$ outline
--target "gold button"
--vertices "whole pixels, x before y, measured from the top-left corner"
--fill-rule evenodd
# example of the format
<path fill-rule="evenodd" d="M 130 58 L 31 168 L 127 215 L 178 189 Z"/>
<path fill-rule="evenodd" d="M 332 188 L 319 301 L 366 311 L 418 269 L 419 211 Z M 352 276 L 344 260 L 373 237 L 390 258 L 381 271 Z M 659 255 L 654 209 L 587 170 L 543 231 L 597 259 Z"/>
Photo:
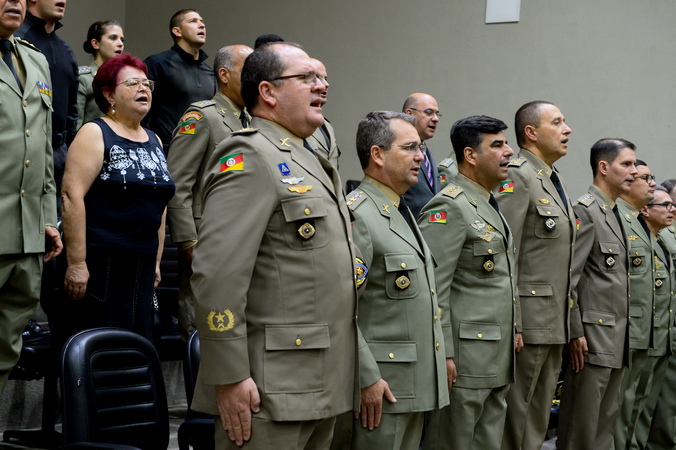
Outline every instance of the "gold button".
<path fill-rule="evenodd" d="M 610 254 L 611 253 L 614 251 L 611 249 L 608 250 Z"/>
<path fill-rule="evenodd" d="M 488 254 L 492 254 L 493 253 L 492 249 L 488 249 Z"/>
<path fill-rule="evenodd" d="M 514 327 L 517 327 L 517 323 L 514 323 Z"/>
<path fill-rule="evenodd" d="M 28 159 L 25 163 L 26 167 L 30 167 L 31 163 L 30 159 L 29 161 Z"/>
<path fill-rule="evenodd" d="M 434 289 L 431 289 L 432 296 L 433 295 L 435 295 L 435 293 Z"/>
<path fill-rule="evenodd" d="M 438 318 L 439 317 L 435 315 L 434 318 L 434 323 L 437 323 Z"/>
<path fill-rule="evenodd" d="M 295 342 L 297 346 L 300 346 L 302 343 L 301 339 L 299 337 Z"/>
<path fill-rule="evenodd" d="M 24 197 L 25 197 L 25 190 L 22 190 L 21 192 L 21 196 Z"/>
<path fill-rule="evenodd" d="M 404 269 L 406 268 L 406 264 L 402 262 L 401 264 L 401 268 Z"/>
<path fill-rule="evenodd" d="M 673 312 L 671 308 L 669 311 L 671 314 Z"/>
<path fill-rule="evenodd" d="M 308 208 L 307 207 L 304 211 L 305 215 L 309 215 L 310 213 L 310 209 Z"/>
<path fill-rule="evenodd" d="M 603 320 L 601 319 L 599 319 L 599 323 L 603 323 Z"/>
<path fill-rule="evenodd" d="M 514 297 L 513 300 L 514 305 L 516 302 Z"/>
<path fill-rule="evenodd" d="M 534 290 L 532 290 L 531 293 L 532 295 L 536 295 L 536 291 Z"/>
<path fill-rule="evenodd" d="M 634 253 L 638 256 L 639 254 L 638 250 L 637 252 Z"/>
<path fill-rule="evenodd" d="M 547 215 L 551 215 L 551 212 L 549 211 L 547 211 Z"/>
<path fill-rule="evenodd" d="M 436 346 L 436 350 L 439 350 L 440 349 L 440 345 L 437 341 Z"/>
<path fill-rule="evenodd" d="M 52 105 L 50 101 L 48 104 L 48 106 L 50 106 L 51 108 Z"/>
<path fill-rule="evenodd" d="M 388 357 L 391 359 L 395 358 L 394 357 L 394 353 L 389 353 Z"/>
<path fill-rule="evenodd" d="M 30 130 L 26 130 L 26 136 L 29 137 L 30 137 Z"/>
<path fill-rule="evenodd" d="M 25 99 L 23 102 L 23 106 L 26 107 L 28 106 L 28 103 Z"/>
<path fill-rule="evenodd" d="M 477 336 L 479 339 L 483 338 L 483 336 L 480 332 Z"/>
<path fill-rule="evenodd" d="M 351 243 L 352 243 L 352 242 L 351 238 L 348 238 L 348 242 Z"/>

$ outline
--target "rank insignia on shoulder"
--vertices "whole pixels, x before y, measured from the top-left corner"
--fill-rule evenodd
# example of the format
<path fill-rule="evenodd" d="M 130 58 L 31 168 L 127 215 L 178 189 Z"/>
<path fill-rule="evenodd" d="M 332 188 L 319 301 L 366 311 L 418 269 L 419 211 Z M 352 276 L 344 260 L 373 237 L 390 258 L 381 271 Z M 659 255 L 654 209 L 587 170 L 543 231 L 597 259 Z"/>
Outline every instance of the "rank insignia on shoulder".
<path fill-rule="evenodd" d="M 78 75 L 80 75 L 92 73 L 92 71 L 91 67 L 87 66 L 79 66 L 78 69 Z"/>
<path fill-rule="evenodd" d="M 407 289 L 410 285 L 410 279 L 404 275 L 400 275 L 396 280 L 395 283 L 398 288 L 402 290 Z"/>
<path fill-rule="evenodd" d="M 463 193 L 463 188 L 455 184 L 450 184 L 449 186 L 442 191 L 444 195 L 455 199 L 462 191 Z"/>
<path fill-rule="evenodd" d="M 179 133 L 180 134 L 184 134 L 193 135 L 195 134 L 196 124 L 195 122 L 182 122 L 180 126 Z"/>
<path fill-rule="evenodd" d="M 517 157 L 509 162 L 508 166 L 511 167 L 519 167 L 524 164 L 527 160 L 526 159 L 521 157 Z"/>
<path fill-rule="evenodd" d="M 355 210 L 367 197 L 363 190 L 355 190 L 348 194 L 346 204 L 351 210 Z"/>
<path fill-rule="evenodd" d="M 204 116 L 200 113 L 195 111 L 192 111 L 187 113 L 181 118 L 182 123 L 183 122 L 187 122 L 189 118 L 190 119 L 195 119 L 193 120 L 198 121 Z"/>
<path fill-rule="evenodd" d="M 550 201 L 546 198 L 542 198 L 538 200 L 543 204 L 546 205 L 550 204 Z"/>
<path fill-rule="evenodd" d="M 235 154 L 227 155 L 221 158 L 219 162 L 220 164 L 220 173 L 231 171 L 243 171 L 243 153 L 240 152 Z"/>
<path fill-rule="evenodd" d="M 446 211 L 440 210 L 434 210 L 429 212 L 429 223 L 437 223 L 446 224 L 446 218 L 447 214 Z"/>
<path fill-rule="evenodd" d="M 305 223 L 299 227 L 298 232 L 301 237 L 305 239 L 309 239 L 314 235 L 316 231 L 313 225 L 307 222 Z"/>
<path fill-rule="evenodd" d="M 231 135 L 247 135 L 252 134 L 258 132 L 258 128 L 255 128 L 247 127 L 233 132 Z"/>
<path fill-rule="evenodd" d="M 233 313 L 228 309 L 226 309 L 222 312 L 210 311 L 207 317 L 208 328 L 212 331 L 222 332 L 227 331 L 233 328 L 235 323 L 235 318 Z M 226 316 L 228 320 L 227 325 L 225 321 Z"/>
<path fill-rule="evenodd" d="M 311 190 L 312 186 L 310 185 L 306 186 L 300 185 L 296 185 L 298 186 L 292 186 L 288 187 L 289 191 L 301 194 L 305 193 Z"/>
<path fill-rule="evenodd" d="M 500 194 L 507 193 L 513 193 L 514 191 L 514 182 L 511 180 L 505 180 L 505 181 L 499 183 L 499 192 Z"/>
<path fill-rule="evenodd" d="M 357 287 L 361 287 L 364 283 L 366 281 L 369 270 L 365 262 L 361 258 L 357 257 L 355 258 L 356 272 L 356 277 L 357 275 L 356 281 Z"/>
<path fill-rule="evenodd" d="M 202 100 L 204 101 L 199 101 L 192 104 L 194 106 L 202 108 L 203 107 L 213 105 L 215 104 L 215 101 L 211 100 Z"/>
<path fill-rule="evenodd" d="M 588 193 L 577 199 L 578 203 L 588 206 L 594 202 L 595 201 L 595 197 L 591 194 Z"/>
<path fill-rule="evenodd" d="M 449 167 L 454 164 L 454 160 L 450 158 L 447 158 L 443 160 L 439 165 L 445 167 Z"/>
<path fill-rule="evenodd" d="M 41 50 L 36 47 L 28 41 L 22 38 L 15 36 L 15 42 L 17 42 L 26 46 L 36 51 L 41 52 Z"/>

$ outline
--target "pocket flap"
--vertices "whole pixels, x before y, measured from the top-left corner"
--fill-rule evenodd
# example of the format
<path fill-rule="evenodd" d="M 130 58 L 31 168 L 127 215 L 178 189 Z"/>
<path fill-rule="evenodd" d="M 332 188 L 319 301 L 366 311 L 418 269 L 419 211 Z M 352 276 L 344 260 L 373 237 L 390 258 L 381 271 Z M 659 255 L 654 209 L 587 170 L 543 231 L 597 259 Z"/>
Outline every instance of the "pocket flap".
<path fill-rule="evenodd" d="M 417 361 L 417 348 L 415 342 L 405 341 L 369 341 L 368 344 L 370 350 L 376 362 L 413 362 Z"/>
<path fill-rule="evenodd" d="M 265 328 L 265 346 L 266 350 L 293 350 L 316 349 L 326 348 L 330 347 L 329 329 L 328 324 L 318 325 L 302 325 L 294 324 L 292 325 L 267 325 Z"/>
<path fill-rule="evenodd" d="M 553 296 L 553 289 L 551 284 L 547 283 L 534 283 L 532 284 L 519 284 L 518 287 L 519 296 L 538 296 L 542 297 L 547 296 Z"/>
<path fill-rule="evenodd" d="M 645 257 L 648 253 L 646 248 L 642 245 L 634 245 L 633 242 L 630 248 L 630 257 Z"/>
<path fill-rule="evenodd" d="M 501 340 L 500 324 L 471 322 L 460 322 L 459 327 L 459 337 L 462 339 L 489 340 Z"/>
<path fill-rule="evenodd" d="M 601 253 L 606 254 L 610 254 L 617 255 L 621 253 L 621 248 L 620 244 L 613 242 L 599 242 L 600 249 Z"/>
<path fill-rule="evenodd" d="M 385 268 L 387 272 L 395 272 L 405 270 L 413 270 L 417 268 L 418 264 L 416 256 L 410 253 L 390 253 L 384 255 Z"/>
<path fill-rule="evenodd" d="M 637 317 L 642 317 L 642 307 L 640 306 L 631 306 L 630 304 L 629 309 L 629 316 L 639 318 Z"/>
<path fill-rule="evenodd" d="M 556 207 L 552 206 L 548 206 L 538 205 L 536 208 L 538 212 L 539 215 L 545 217 L 558 217 L 559 215 L 559 209 Z"/>
<path fill-rule="evenodd" d="M 473 245 L 474 256 L 478 256 L 491 255 L 499 253 L 500 251 L 499 245 L 500 239 L 497 239 L 497 234 L 495 239 L 490 242 L 481 241 L 479 242 L 474 242 Z"/>
<path fill-rule="evenodd" d="M 320 197 L 316 197 L 304 196 L 304 197 L 282 200 L 281 205 L 285 218 L 287 222 L 294 222 L 299 220 L 323 217 L 327 216 L 326 206 Z"/>
<path fill-rule="evenodd" d="M 615 318 L 614 314 L 595 311 L 583 311 L 582 322 L 585 323 L 601 325 L 606 326 L 615 326 Z"/>

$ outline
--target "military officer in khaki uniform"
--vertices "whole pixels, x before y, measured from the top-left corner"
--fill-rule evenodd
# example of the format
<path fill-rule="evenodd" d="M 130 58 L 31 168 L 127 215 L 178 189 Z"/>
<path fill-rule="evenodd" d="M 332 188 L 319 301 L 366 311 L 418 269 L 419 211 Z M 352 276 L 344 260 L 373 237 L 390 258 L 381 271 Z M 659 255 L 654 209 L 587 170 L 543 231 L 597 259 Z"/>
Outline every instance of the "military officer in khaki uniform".
<path fill-rule="evenodd" d="M 101 117 L 102 113 L 94 100 L 94 96 L 92 84 L 94 78 L 98 70 L 98 65 L 93 61 L 88 65 L 78 67 L 78 85 L 77 108 L 78 112 L 77 127 L 78 129 L 85 123 L 98 117 Z"/>
<path fill-rule="evenodd" d="M 517 256 L 516 273 L 522 328 L 518 330 L 523 335 L 524 347 L 516 356 L 516 378 L 507 395 L 508 410 L 502 444 L 503 449 L 540 449 L 546 436 L 552 401 L 560 371 L 563 347 L 568 342 L 569 328 L 570 271 L 572 260 L 575 218 L 572 206 L 554 163 L 567 154 L 568 137 L 572 130 L 566 125 L 564 116 L 556 106 L 548 102 L 536 101 L 523 105 L 515 115 L 515 133 L 521 150 L 518 158 L 510 161 L 508 179 L 502 182 L 495 191 L 497 201 L 513 233 Z"/>
<path fill-rule="evenodd" d="M 632 439 L 637 418 L 634 412 L 638 408 L 637 396 L 640 396 L 639 379 L 648 360 L 648 350 L 653 344 L 653 334 L 655 290 L 654 281 L 655 262 L 653 256 L 653 247 L 649 229 L 641 209 L 653 199 L 655 183 L 648 166 L 641 160 L 637 160 L 635 165 L 638 171 L 628 193 L 621 195 L 617 201 L 618 209 L 630 242 L 630 259 L 629 334 L 629 366 L 625 371 L 620 389 L 619 412 L 615 428 L 614 449 L 618 450 L 627 448 Z"/>
<path fill-rule="evenodd" d="M 307 140 L 310 145 L 315 151 L 320 152 L 337 170 L 339 167 L 339 160 L 340 152 L 336 140 L 335 131 L 326 118 L 324 124 L 317 129 Z M 322 94 L 322 107 L 327 103 L 327 94 L 329 86 L 328 78 L 326 68 L 322 62 L 313 58 L 314 63 L 319 77 L 326 89 Z"/>
<path fill-rule="evenodd" d="M 440 188 L 442 189 L 453 181 L 458 173 L 457 165 L 453 157 L 449 155 L 450 156 L 441 161 L 437 167 L 439 178 Z"/>
<path fill-rule="evenodd" d="M 520 336 L 514 336 L 517 323 L 515 308 L 516 304 L 513 280 L 514 262 L 514 245 L 512 235 L 490 190 L 507 177 L 509 159 L 513 154 L 502 131 L 508 127 L 500 120 L 485 116 L 472 116 L 458 121 L 452 127 L 451 138 L 459 168 L 459 175 L 424 207 L 419 218 L 419 225 L 426 241 L 430 244 L 438 266 L 435 272 L 444 331 L 452 335 L 453 348 L 447 350 L 447 356 L 452 356 L 457 370 L 457 379 L 451 391 L 449 406 L 432 413 L 423 443 L 424 449 L 500 449 L 507 407 L 505 397 L 510 385 L 514 380 L 514 351 L 522 346 Z"/>
<path fill-rule="evenodd" d="M 40 293 L 42 264 L 61 253 L 62 245 L 56 226 L 56 196 L 51 139 L 52 127 L 51 122 L 52 90 L 49 67 L 45 58 L 33 45 L 12 36 L 21 24 L 26 12 L 26 0 L 0 0 L 0 49 L 4 58 L 0 65 L 0 121 L 3 131 L 0 135 L 0 150 L 3 156 L 0 160 L 0 207 L 2 238 L 0 242 L 0 398 L 6 385 L 9 374 L 19 358 L 22 345 L 22 332 L 38 304 Z M 45 236 L 50 244 L 46 249 Z"/>
<path fill-rule="evenodd" d="M 252 48 L 242 45 L 233 45 L 220 49 L 214 61 L 214 71 L 219 84 L 219 90 L 211 100 L 201 101 L 192 104 L 184 114 L 174 131 L 167 158 L 167 164 L 176 184 L 176 194 L 168 204 L 167 219 L 172 240 L 179 248 L 179 277 L 180 291 L 178 301 L 178 317 L 182 336 L 185 340 L 195 329 L 195 314 L 192 294 L 190 288 L 190 280 L 192 253 L 197 240 L 202 210 L 202 179 L 210 168 L 207 163 L 216 146 L 234 131 L 247 127 L 248 121 L 243 99 L 240 92 L 241 84 L 240 76 L 245 59 L 252 52 Z"/>
<path fill-rule="evenodd" d="M 204 186 L 204 208 L 194 257 L 192 283 L 196 309 L 196 322 L 201 341 L 201 363 L 192 409 L 218 415 L 216 430 L 216 449 L 244 446 L 251 448 L 328 448 L 332 437 L 336 415 L 359 408 L 356 311 L 356 271 L 349 216 L 338 173 L 323 156 L 314 153 L 305 140 L 323 121 L 320 93 L 324 88 L 308 55 L 296 45 L 285 42 L 264 45 L 248 56 L 242 71 L 242 96 L 253 117 L 250 128 L 236 132 L 219 144 L 209 161 Z"/>
<path fill-rule="evenodd" d="M 636 175 L 634 145 L 623 139 L 602 139 L 592 146 L 590 159 L 594 181 L 587 194 L 579 198 L 573 207 L 577 218 L 576 243 L 573 257 L 570 338 L 569 346 L 571 366 L 567 368 L 563 388 L 557 444 L 558 449 L 607 449 L 612 445 L 619 400 L 619 391 L 624 369 L 628 361 L 629 251 L 630 243 L 615 203 L 619 196 L 628 192 Z"/>
<path fill-rule="evenodd" d="M 352 421 L 352 432 L 336 434 L 331 448 L 386 449 L 418 449 L 422 433 L 424 412 L 448 405 L 448 392 L 456 371 L 445 347 L 434 280 L 434 261 L 410 211 L 402 200 L 403 193 L 418 180 L 417 173 L 423 158 L 414 117 L 403 113 L 378 111 L 370 113 L 360 122 L 357 133 L 357 151 L 365 177 L 357 189 L 349 194 L 347 203 L 355 218 L 352 223 L 355 246 L 360 249 L 369 272 L 369 282 L 359 301 L 358 311 L 361 400 L 360 419 L 354 420 L 348 415 L 338 419 Z"/>
<path fill-rule="evenodd" d="M 648 351 L 648 361 L 642 372 L 637 392 L 637 402 L 633 414 L 638 417 L 631 441 L 631 448 L 645 448 L 650 431 L 653 416 L 663 385 L 670 357 L 673 353 L 672 329 L 674 322 L 674 272 L 672 256 L 666 245 L 660 237 L 661 231 L 672 224 L 674 208 L 671 198 L 663 186 L 656 186 L 654 194 L 654 199 L 642 209 L 647 225 L 650 230 L 653 245 L 654 267 L 654 345 Z"/>

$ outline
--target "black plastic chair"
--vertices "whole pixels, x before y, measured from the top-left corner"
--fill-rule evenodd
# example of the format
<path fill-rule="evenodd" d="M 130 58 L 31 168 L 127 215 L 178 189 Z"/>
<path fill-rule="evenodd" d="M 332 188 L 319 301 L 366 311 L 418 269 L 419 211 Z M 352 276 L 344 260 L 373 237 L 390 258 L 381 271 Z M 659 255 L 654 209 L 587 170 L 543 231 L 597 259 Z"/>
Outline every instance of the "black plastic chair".
<path fill-rule="evenodd" d="M 64 346 L 61 356 L 61 387 L 63 407 L 63 447 L 69 449 L 121 449 L 166 450 L 169 442 L 169 424 L 166 393 L 159 357 L 151 342 L 137 334 L 119 328 L 98 328 L 81 332 L 71 337 Z"/>
<path fill-rule="evenodd" d="M 187 419 L 180 426 L 177 435 L 178 442 L 180 450 L 189 450 L 191 445 L 196 450 L 211 450 L 215 448 L 214 436 L 215 428 L 214 417 L 210 415 L 193 411 L 190 407 L 193 397 L 201 357 L 199 336 L 196 330 L 190 337 L 187 343 L 185 358 L 183 366 L 185 387 L 188 404 L 188 408 Z"/>

